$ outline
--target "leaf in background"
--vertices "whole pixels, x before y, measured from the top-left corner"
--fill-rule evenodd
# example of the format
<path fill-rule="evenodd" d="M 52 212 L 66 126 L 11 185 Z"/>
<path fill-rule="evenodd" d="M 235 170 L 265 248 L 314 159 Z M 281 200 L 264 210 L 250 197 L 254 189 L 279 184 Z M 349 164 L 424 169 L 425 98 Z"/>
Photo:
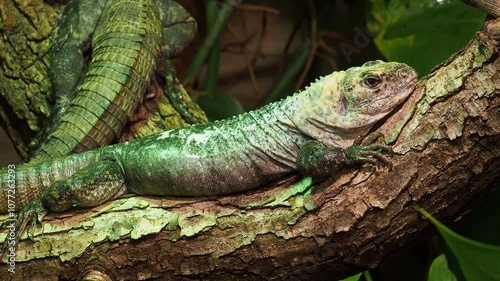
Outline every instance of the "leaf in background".
<path fill-rule="evenodd" d="M 206 114 L 210 121 L 225 119 L 242 113 L 245 111 L 242 105 L 234 97 L 230 96 L 225 93 L 217 93 L 213 95 L 206 95 L 200 96 L 197 102 L 202 109 Z"/>
<path fill-rule="evenodd" d="M 430 267 L 428 275 L 428 280 L 426 281 L 456 281 L 457 279 L 453 272 L 449 269 L 446 257 L 444 254 L 441 255 L 435 258 Z"/>
<path fill-rule="evenodd" d="M 356 281 L 360 280 L 360 279 L 362 275 L 362 273 L 361 273 L 354 275 L 344 279 L 338 281 Z"/>
<path fill-rule="evenodd" d="M 432 222 L 437 228 L 442 237 L 458 261 L 462 272 L 467 281 L 491 281 L 500 280 L 500 247 L 475 241 L 462 236 L 454 232 L 442 224 L 423 209 L 417 208 L 420 212 Z"/>
<path fill-rule="evenodd" d="M 455 0 L 408 0 L 392 1 L 388 4 L 383 0 L 370 0 L 372 6 L 371 13 L 372 21 L 368 24 L 370 31 L 378 33 L 374 40 L 381 53 L 389 60 L 404 62 L 414 67 L 421 76 L 426 75 L 432 67 L 442 62 L 465 45 L 473 38 L 475 32 L 481 28 L 484 22 L 485 14 L 479 10 Z"/>
<path fill-rule="evenodd" d="M 485 196 L 479 201 L 472 206 L 472 210 L 453 226 L 454 230 L 469 238 L 490 244 L 500 245 L 500 207 L 498 203 L 500 200 L 500 186 L 497 186 L 497 188 Z"/>

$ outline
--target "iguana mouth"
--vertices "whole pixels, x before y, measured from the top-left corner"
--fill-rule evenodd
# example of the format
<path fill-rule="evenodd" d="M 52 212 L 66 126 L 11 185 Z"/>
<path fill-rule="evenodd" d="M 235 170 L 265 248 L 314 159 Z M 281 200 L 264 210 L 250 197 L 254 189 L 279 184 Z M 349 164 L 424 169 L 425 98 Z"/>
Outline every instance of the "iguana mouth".
<path fill-rule="evenodd" d="M 402 91 L 403 90 L 413 87 L 414 89 L 416 86 L 417 77 L 416 74 L 414 78 L 413 78 L 407 83 L 402 87 Z"/>
<path fill-rule="evenodd" d="M 397 97 L 398 96 L 403 98 L 397 103 L 401 104 L 409 97 L 416 87 L 416 84 L 417 76 L 415 75 L 416 76 L 406 83 L 397 93 Z"/>
<path fill-rule="evenodd" d="M 416 76 L 413 78 L 402 87 L 402 89 L 407 89 L 407 88 L 412 86 L 415 87 L 416 85 L 415 81 L 417 81 L 417 77 Z"/>
<path fill-rule="evenodd" d="M 387 99 L 392 96 L 393 97 L 400 97 L 405 96 L 405 98 L 397 102 L 398 104 L 401 103 L 408 98 L 416 86 L 415 80 L 416 82 L 417 78 L 416 74 L 414 78 L 413 78 L 393 93 L 388 95 L 384 95 L 377 98 L 375 101 L 379 101 Z"/>
<path fill-rule="evenodd" d="M 416 73 L 414 78 L 413 78 L 401 88 L 398 92 L 398 96 L 402 97 L 402 98 L 398 103 L 398 105 L 391 110 L 386 113 L 386 117 L 382 118 L 385 119 L 389 117 L 387 116 L 391 116 L 393 112 L 395 112 L 400 108 L 402 107 L 405 102 L 410 96 L 415 89 L 416 87 L 417 76 Z"/>

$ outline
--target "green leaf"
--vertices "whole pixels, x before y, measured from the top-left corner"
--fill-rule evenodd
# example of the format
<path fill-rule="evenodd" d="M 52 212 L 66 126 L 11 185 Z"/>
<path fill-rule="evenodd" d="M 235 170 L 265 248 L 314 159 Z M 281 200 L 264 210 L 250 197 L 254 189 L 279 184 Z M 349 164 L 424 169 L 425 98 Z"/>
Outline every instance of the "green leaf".
<path fill-rule="evenodd" d="M 500 200 L 500 186 L 496 186 L 498 187 L 472 206 L 472 210 L 457 223 L 453 227 L 456 231 L 469 238 L 490 244 L 500 245 L 500 207 L 498 203 Z"/>
<path fill-rule="evenodd" d="M 437 220 L 424 210 L 418 207 L 416 208 L 433 223 L 437 228 L 440 234 L 456 258 L 460 266 L 462 272 L 467 281 L 483 281 L 487 280 L 491 281 L 500 280 L 500 247 L 483 243 L 466 238 L 452 231 Z"/>
<path fill-rule="evenodd" d="M 449 269 L 446 257 L 444 254 L 441 255 L 435 258 L 430 267 L 428 275 L 428 281 L 456 281 L 457 279 L 453 272 Z"/>
<path fill-rule="evenodd" d="M 362 275 L 362 273 L 361 273 L 354 275 L 344 279 L 338 281 L 356 281 L 360 280 L 360 279 Z"/>
<path fill-rule="evenodd" d="M 371 32 L 377 33 L 374 42 L 387 60 L 404 62 L 414 67 L 421 76 L 426 75 L 432 67 L 447 59 L 451 55 L 464 46 L 474 37 L 474 33 L 482 27 L 486 15 L 479 10 L 455 0 L 444 0 L 440 1 L 434 0 L 393 0 L 388 3 L 384 0 L 370 0 L 372 7 L 368 26 Z"/>
<path fill-rule="evenodd" d="M 207 116 L 210 121 L 224 119 L 246 112 L 240 102 L 235 99 L 234 97 L 230 96 L 225 93 L 217 93 L 213 95 L 204 95 L 200 97 L 197 101 L 199 105 L 205 112 Z"/>

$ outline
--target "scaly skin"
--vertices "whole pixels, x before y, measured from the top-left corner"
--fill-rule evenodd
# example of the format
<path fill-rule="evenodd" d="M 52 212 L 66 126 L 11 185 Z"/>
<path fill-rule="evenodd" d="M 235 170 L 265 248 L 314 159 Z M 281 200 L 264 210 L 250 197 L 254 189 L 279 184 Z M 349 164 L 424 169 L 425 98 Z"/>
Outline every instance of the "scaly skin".
<path fill-rule="evenodd" d="M 98 1 L 70 1 L 63 12 L 53 35 L 51 50 L 53 59 L 52 68 L 53 88 L 58 97 L 52 122 L 43 134 L 49 137 L 34 153 L 35 157 L 30 160 L 34 162 L 89 150 L 107 145 L 117 138 L 141 102 L 156 68 L 161 52 L 168 57 L 173 57 L 183 49 L 194 35 L 196 28 L 194 20 L 184 9 L 175 2 L 166 0 L 161 1 L 102 0 Z M 82 84 L 75 90 L 81 72 L 84 66 L 81 48 L 96 29 L 92 39 L 92 58 Z"/>
<path fill-rule="evenodd" d="M 376 61 L 323 77 L 301 92 L 283 100 L 253 111 L 226 120 L 168 131 L 133 141 L 37 164 L 21 165 L 15 168 L 15 196 L 16 210 L 21 211 L 18 215 L 18 232 L 22 231 L 28 222 L 33 223 L 49 211 L 64 211 L 75 205 L 82 207 L 95 206 L 123 194 L 126 190 L 143 195 L 174 196 L 211 196 L 239 192 L 259 187 L 298 170 L 307 176 L 321 177 L 331 174 L 343 166 L 363 162 L 372 163 L 379 156 L 376 150 L 384 147 L 380 145 L 354 146 L 355 140 L 366 135 L 374 124 L 403 102 L 413 90 L 417 75 L 413 69 L 404 64 Z M 5 168 L 1 171 L 2 193 L 0 197 L 0 212 L 14 211 L 8 209 L 9 175 Z"/>

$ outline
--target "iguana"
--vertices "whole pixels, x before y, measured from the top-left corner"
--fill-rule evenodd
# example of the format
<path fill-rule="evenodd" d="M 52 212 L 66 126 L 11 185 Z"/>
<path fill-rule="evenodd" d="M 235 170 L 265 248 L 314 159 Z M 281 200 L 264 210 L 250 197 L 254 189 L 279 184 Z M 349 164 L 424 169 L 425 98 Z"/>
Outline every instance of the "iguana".
<path fill-rule="evenodd" d="M 392 111 L 408 97 L 415 87 L 417 75 L 413 68 L 401 63 L 375 61 L 343 71 L 335 72 L 321 78 L 302 91 L 285 99 L 229 119 L 172 130 L 128 142 L 39 163 L 25 164 L 0 170 L 2 194 L 0 194 L 0 212 L 17 214 L 16 229 L 18 236 L 28 223 L 32 226 L 48 212 L 62 212 L 74 206 L 83 207 L 95 206 L 117 197 L 128 191 L 143 195 L 170 196 L 212 196 L 246 191 L 274 181 L 297 170 L 304 175 L 319 178 L 330 175 L 343 166 L 363 162 L 374 163 L 380 156 L 378 149 L 385 149 L 381 144 L 355 145 L 356 140 L 367 135 L 374 124 Z"/>
<path fill-rule="evenodd" d="M 117 138 L 141 102 L 156 69 L 158 60 L 163 56 L 167 59 L 175 56 L 191 41 L 196 31 L 196 22 L 187 11 L 174 1 L 166 0 L 147 0 L 135 1 L 127 0 L 85 1 L 73 0 L 68 3 L 59 18 L 51 40 L 50 53 L 52 58 L 51 71 L 53 90 L 57 98 L 50 123 L 37 139 L 36 145 L 41 146 L 33 153 L 31 161 L 38 161 L 94 149 L 108 144 Z M 167 84 L 166 94 L 176 98 L 180 96 L 173 84 L 174 69 L 167 60 L 165 68 Z M 82 51 L 92 39 L 92 58 L 82 83 L 76 90 L 84 65 Z M 173 100 L 174 105 L 180 105 L 183 100 Z M 179 111 L 188 112 L 180 107 Z M 188 120 L 194 123 L 198 120 Z"/>

